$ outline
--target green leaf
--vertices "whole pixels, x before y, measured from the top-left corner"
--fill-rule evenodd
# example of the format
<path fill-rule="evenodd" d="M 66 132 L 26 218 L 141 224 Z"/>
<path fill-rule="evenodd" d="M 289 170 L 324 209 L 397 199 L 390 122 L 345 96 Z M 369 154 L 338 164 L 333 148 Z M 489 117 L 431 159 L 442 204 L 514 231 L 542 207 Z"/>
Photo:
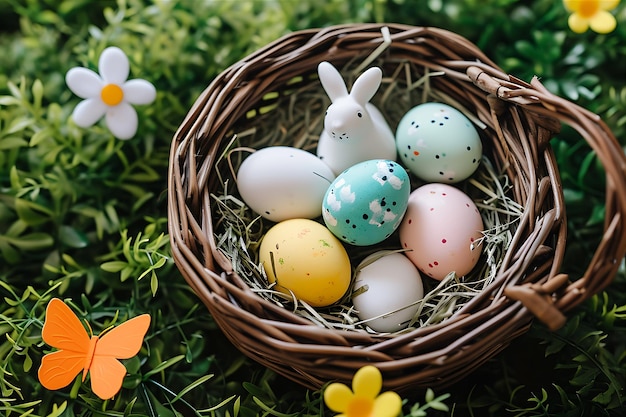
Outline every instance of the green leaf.
<path fill-rule="evenodd" d="M 278 417 L 294 417 L 298 416 L 298 413 L 288 414 L 279 412 L 274 409 L 276 408 L 270 407 L 268 406 L 261 401 L 258 397 L 254 396 L 253 395 L 253 400 L 261 409 L 265 411 L 270 415 Z"/>
<path fill-rule="evenodd" d="M 595 205 L 592 209 L 591 213 L 586 223 L 587 226 L 590 226 L 594 225 L 601 224 L 604 222 L 606 215 L 605 206 L 603 205 L 597 206 L 599 205 Z"/>
<path fill-rule="evenodd" d="M 138 356 L 133 356 L 133 357 L 125 361 L 124 364 L 126 368 L 128 373 L 132 375 L 134 374 L 138 374 L 140 371 L 141 365 L 141 361 Z M 127 386 L 128 389 L 131 386 Z"/>
<path fill-rule="evenodd" d="M 0 236 L 0 253 L 4 259 L 8 264 L 15 264 L 19 262 L 22 258 L 19 251 L 17 251 L 14 247 L 10 245 L 8 241 L 2 239 L 2 236 Z"/>
<path fill-rule="evenodd" d="M 55 403 L 52 407 L 52 412 L 47 415 L 46 417 L 58 417 L 62 415 L 63 415 L 66 410 L 67 406 L 67 401 L 64 401 L 60 406 Z"/>
<path fill-rule="evenodd" d="M 25 372 L 29 372 L 33 364 L 32 358 L 27 353 L 24 355 L 24 359 L 23 368 Z"/>
<path fill-rule="evenodd" d="M 54 11 L 50 10 L 42 10 L 38 15 L 38 21 L 42 23 L 43 24 L 49 24 L 53 25 L 58 23 L 60 19 L 60 15 L 59 17 Z"/>
<path fill-rule="evenodd" d="M 66 225 L 62 225 L 59 229 L 59 240 L 63 243 L 70 247 L 75 248 L 83 248 L 89 245 L 89 241 L 82 231 L 81 232 L 70 226 Z"/>
<path fill-rule="evenodd" d="M 10 177 L 11 188 L 16 191 L 20 189 L 21 187 L 20 178 L 20 174 L 16 166 L 12 166 L 10 170 L 9 179 Z"/>
<path fill-rule="evenodd" d="M 160 400 L 156 398 L 152 392 L 148 390 L 148 395 L 150 399 L 150 403 L 149 404 L 151 407 L 150 411 L 148 415 L 150 416 L 167 417 L 177 417 L 181 415 L 175 413 L 174 409 L 167 408 L 162 405 Z"/>
<path fill-rule="evenodd" d="M 611 402 L 613 395 L 613 391 L 609 386 L 606 390 L 601 392 L 592 399 L 592 401 L 603 405 L 607 405 Z"/>
<path fill-rule="evenodd" d="M 46 233 L 38 232 L 16 237 L 0 236 L 0 240 L 4 239 L 12 245 L 16 247 L 25 251 L 36 251 L 44 249 L 49 247 L 53 245 L 54 241 L 52 237 Z"/>
<path fill-rule="evenodd" d="M 28 228 L 28 224 L 23 221 L 19 219 L 18 219 L 10 225 L 5 234 L 10 237 L 16 237 L 21 235 L 26 232 Z"/>
<path fill-rule="evenodd" d="M 585 178 L 588 176 L 590 168 L 596 159 L 597 157 L 595 152 L 589 152 L 585 157 L 580 166 L 578 173 L 578 180 L 579 184 L 584 184 Z"/>
<path fill-rule="evenodd" d="M 12 96 L 21 101 L 23 99 L 23 95 L 22 93 L 15 83 L 11 82 L 7 82 L 7 86 L 9 89 Z"/>
<path fill-rule="evenodd" d="M 12 96 L 0 96 L 0 105 L 5 106 L 12 106 L 21 104 L 20 100 Z"/>
<path fill-rule="evenodd" d="M 146 379 L 153 375 L 157 374 L 161 372 L 179 362 L 184 359 L 185 355 L 178 355 L 174 357 L 167 360 L 163 362 L 144 374 L 144 379 Z"/>
<path fill-rule="evenodd" d="M 51 128 L 45 128 L 35 132 L 31 137 L 29 144 L 29 146 L 34 147 L 39 145 L 52 136 L 53 129 Z"/>
<path fill-rule="evenodd" d="M 181 390 L 172 400 L 172 402 L 178 401 L 181 398 L 186 394 L 210 379 L 214 376 L 213 374 L 209 374 L 201 377 L 196 380 Z"/>
<path fill-rule="evenodd" d="M 43 85 L 40 79 L 36 79 L 33 83 L 32 89 L 33 97 L 33 103 L 35 108 L 37 109 L 41 108 L 41 105 L 43 96 L 44 88 L 43 90 Z"/>
<path fill-rule="evenodd" d="M 228 403 L 234 398 L 236 397 L 236 402 L 240 398 L 235 395 L 231 395 L 231 396 L 223 400 L 219 403 L 216 405 L 206 409 L 200 410 L 197 412 L 202 413 L 212 413 L 216 411 Z M 237 403 L 233 406 L 236 407 L 240 407 Z M 237 412 L 235 412 L 235 416 L 237 416 Z"/>
<path fill-rule="evenodd" d="M 22 117 L 21 118 L 17 118 L 12 120 L 8 128 L 6 133 L 12 134 L 23 130 L 27 127 L 33 124 L 34 124 L 34 120 L 30 118 Z"/>
<path fill-rule="evenodd" d="M 129 265 L 122 269 L 120 276 L 120 281 L 123 282 L 125 281 L 134 273 L 135 269 L 135 268 Z"/>
<path fill-rule="evenodd" d="M 0 151 L 5 150 L 15 149 L 28 146 L 28 142 L 23 139 L 19 137 L 6 137 L 0 139 Z"/>
<path fill-rule="evenodd" d="M 527 57 L 532 57 L 535 53 L 536 55 L 536 49 L 534 45 L 533 45 L 529 42 L 525 40 L 520 40 L 515 43 L 515 48 L 522 56 Z"/>
<path fill-rule="evenodd" d="M 126 404 L 123 415 L 126 416 L 132 415 L 131 414 L 132 410 L 137 401 L 138 398 L 136 397 L 134 398 Z"/>
<path fill-rule="evenodd" d="M 111 261 L 101 264 L 101 268 L 105 271 L 113 273 L 116 273 L 121 271 L 128 266 L 128 263 L 123 261 Z"/>
<path fill-rule="evenodd" d="M 30 226 L 36 226 L 49 221 L 52 215 L 52 211 L 43 206 L 23 199 L 17 198 L 15 201 L 15 208 L 20 218 Z"/>
<path fill-rule="evenodd" d="M 449 407 L 444 403 L 439 401 L 432 401 L 427 404 L 431 407 L 430 408 L 437 410 L 446 412 L 449 411 Z"/>
<path fill-rule="evenodd" d="M 150 284 L 151 292 L 153 297 L 155 296 L 158 290 L 158 286 L 159 282 L 156 273 L 155 274 L 153 270 L 151 277 Z"/>
<path fill-rule="evenodd" d="M 253 396 L 256 397 L 265 397 L 267 396 L 264 390 L 256 385 L 252 383 L 248 382 L 243 382 L 242 387 Z"/>
<path fill-rule="evenodd" d="M 425 400 L 428 404 L 429 403 L 433 400 L 435 396 L 434 391 L 430 388 L 428 388 L 425 394 Z"/>

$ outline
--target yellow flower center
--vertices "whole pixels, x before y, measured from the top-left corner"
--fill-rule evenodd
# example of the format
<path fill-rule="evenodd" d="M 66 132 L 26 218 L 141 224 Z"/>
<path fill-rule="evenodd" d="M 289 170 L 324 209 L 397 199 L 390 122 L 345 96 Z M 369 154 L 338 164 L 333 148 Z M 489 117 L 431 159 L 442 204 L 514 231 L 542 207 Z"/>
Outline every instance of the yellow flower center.
<path fill-rule="evenodd" d="M 373 407 L 373 400 L 369 398 L 359 397 L 354 397 L 350 403 L 349 403 L 346 415 L 350 417 L 370 417 Z"/>
<path fill-rule="evenodd" d="M 101 93 L 101 98 L 104 103 L 110 106 L 114 106 L 119 104 L 123 100 L 124 94 L 122 88 L 115 84 L 107 84 L 102 88 Z"/>
<path fill-rule="evenodd" d="M 588 19 L 594 16 L 599 10 L 599 1 L 586 0 L 584 1 L 580 1 L 579 4 L 578 13 L 583 17 Z"/>

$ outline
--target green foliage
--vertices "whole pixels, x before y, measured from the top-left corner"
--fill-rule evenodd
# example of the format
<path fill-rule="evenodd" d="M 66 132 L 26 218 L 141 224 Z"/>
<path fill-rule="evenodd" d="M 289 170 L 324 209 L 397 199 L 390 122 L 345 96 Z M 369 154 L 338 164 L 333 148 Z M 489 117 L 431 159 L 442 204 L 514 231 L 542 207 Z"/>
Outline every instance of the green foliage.
<path fill-rule="evenodd" d="M 120 272 L 120 281 L 124 282 L 131 277 L 135 277 L 140 280 L 149 275 L 152 295 L 155 296 L 158 288 L 158 279 L 156 271 L 166 266 L 173 266 L 173 261 L 166 253 L 161 252 L 169 243 L 168 237 L 164 233 L 154 236 L 154 232 L 159 225 L 152 223 L 147 226 L 143 234 L 140 232 L 135 239 L 127 238 L 127 230 L 122 231 L 121 243 L 121 248 L 106 255 L 105 259 L 122 259 L 120 260 L 108 260 L 100 265 L 104 271 L 115 273 Z"/>
<path fill-rule="evenodd" d="M 432 389 L 428 388 L 425 394 L 425 403 L 422 405 L 418 402 L 415 403 L 410 407 L 409 412 L 405 417 L 424 417 L 428 415 L 426 410 L 430 409 L 439 411 L 444 412 L 449 412 L 450 410 L 448 405 L 444 401 L 448 399 L 451 396 L 448 393 L 435 397 L 435 393 Z"/>
<path fill-rule="evenodd" d="M 467 403 L 462 409 L 468 408 L 468 415 L 561 416 L 621 416 L 625 407 L 626 383 L 624 369 L 626 357 L 626 294 L 622 292 L 603 292 L 592 297 L 571 317 L 563 328 L 554 333 L 541 326 L 533 326 L 528 334 L 492 362 L 495 367 L 482 369 L 476 377 L 477 382 L 467 396 Z M 615 285 L 620 288 L 626 283 L 626 277 L 622 269 Z M 493 381 L 485 385 L 484 380 Z"/>
<path fill-rule="evenodd" d="M 0 408 L 6 415 L 61 416 L 127 415 L 266 416 L 328 416 L 320 391 L 307 391 L 245 358 L 232 347 L 172 263 L 167 228 L 167 165 L 171 138 L 198 95 L 218 73 L 236 61 L 290 31 L 350 22 L 384 21 L 444 27 L 470 39 L 506 71 L 528 81 L 536 74 L 549 89 L 601 115 L 618 138 L 626 145 L 626 5 L 617 8 L 618 28 L 609 35 L 575 34 L 567 28 L 567 14 L 560 1 L 544 0 L 328 0 L 324 1 L 156 0 L 0 0 L 0 309 L 0 390 Z M 626 272 L 622 266 L 614 285 L 571 313 L 567 325 L 554 335 L 538 325 L 470 378 L 437 395 L 431 390 L 413 393 L 404 400 L 404 416 L 444 415 L 545 416 L 619 416 L 625 411 L 626 339 Z M 36 375 L 42 356 L 50 350 L 40 339 L 45 307 L 51 297 L 65 298 L 77 314 L 89 322 L 96 334 L 135 315 L 149 311 L 153 321 L 139 356 L 124 362 L 129 372 L 120 395 L 107 402 L 92 395 L 88 380 L 58 391 L 43 390 Z M 96 70 L 98 58 L 104 47 L 119 45 L 129 56 L 132 78 L 145 78 L 157 86 L 157 100 L 149 106 L 137 106 L 140 130 L 129 142 L 115 139 L 101 122 L 86 130 L 71 122 L 71 112 L 80 100 L 65 86 L 64 75 L 71 67 L 82 66 Z M 567 206 L 569 238 L 564 270 L 575 276 L 583 272 L 601 236 L 604 213 L 604 173 L 601 163 L 577 132 L 565 126 L 552 143 L 559 164 Z"/>

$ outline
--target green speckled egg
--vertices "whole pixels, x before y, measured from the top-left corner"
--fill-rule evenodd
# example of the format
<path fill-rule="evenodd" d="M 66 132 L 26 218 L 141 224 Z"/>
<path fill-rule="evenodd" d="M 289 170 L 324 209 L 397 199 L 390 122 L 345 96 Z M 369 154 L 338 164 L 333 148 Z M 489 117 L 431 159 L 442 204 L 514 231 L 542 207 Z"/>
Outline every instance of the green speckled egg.
<path fill-rule="evenodd" d="M 337 237 L 347 243 L 358 246 L 372 245 L 381 242 L 390 236 L 399 225 L 406 211 L 410 192 L 410 184 L 408 174 L 398 163 L 388 160 L 369 160 L 357 164 L 345 170 L 332 182 L 325 195 L 322 206 L 322 217 L 328 229 Z"/>
<path fill-rule="evenodd" d="M 414 174 L 423 180 L 430 182 L 449 183 L 456 183 L 464 180 L 471 176 L 478 166 L 482 156 L 482 145 L 479 135 L 470 120 L 462 113 L 449 105 L 441 103 L 424 103 L 413 108 L 406 113 L 401 120 L 396 131 L 396 144 L 400 158 L 407 168 Z"/>

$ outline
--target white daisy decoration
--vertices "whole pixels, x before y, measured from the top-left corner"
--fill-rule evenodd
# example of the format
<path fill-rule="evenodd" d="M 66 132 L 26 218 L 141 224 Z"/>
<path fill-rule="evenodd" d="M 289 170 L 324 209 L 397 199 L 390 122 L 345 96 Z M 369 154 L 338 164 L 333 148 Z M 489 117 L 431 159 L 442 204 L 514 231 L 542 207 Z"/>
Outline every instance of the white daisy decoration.
<path fill-rule="evenodd" d="M 71 68 L 66 75 L 66 83 L 72 92 L 83 99 L 75 108 L 72 115 L 74 121 L 79 127 L 87 128 L 93 125 L 104 116 L 106 117 L 106 125 L 116 138 L 126 140 L 134 136 L 137 130 L 138 120 L 136 110 L 131 106 L 149 104 L 156 99 L 156 88 L 149 82 L 142 79 L 127 80 L 129 73 L 129 61 L 126 55 L 119 47 L 107 47 L 100 56 L 98 66 L 99 74 L 89 69 L 82 67 Z"/>

